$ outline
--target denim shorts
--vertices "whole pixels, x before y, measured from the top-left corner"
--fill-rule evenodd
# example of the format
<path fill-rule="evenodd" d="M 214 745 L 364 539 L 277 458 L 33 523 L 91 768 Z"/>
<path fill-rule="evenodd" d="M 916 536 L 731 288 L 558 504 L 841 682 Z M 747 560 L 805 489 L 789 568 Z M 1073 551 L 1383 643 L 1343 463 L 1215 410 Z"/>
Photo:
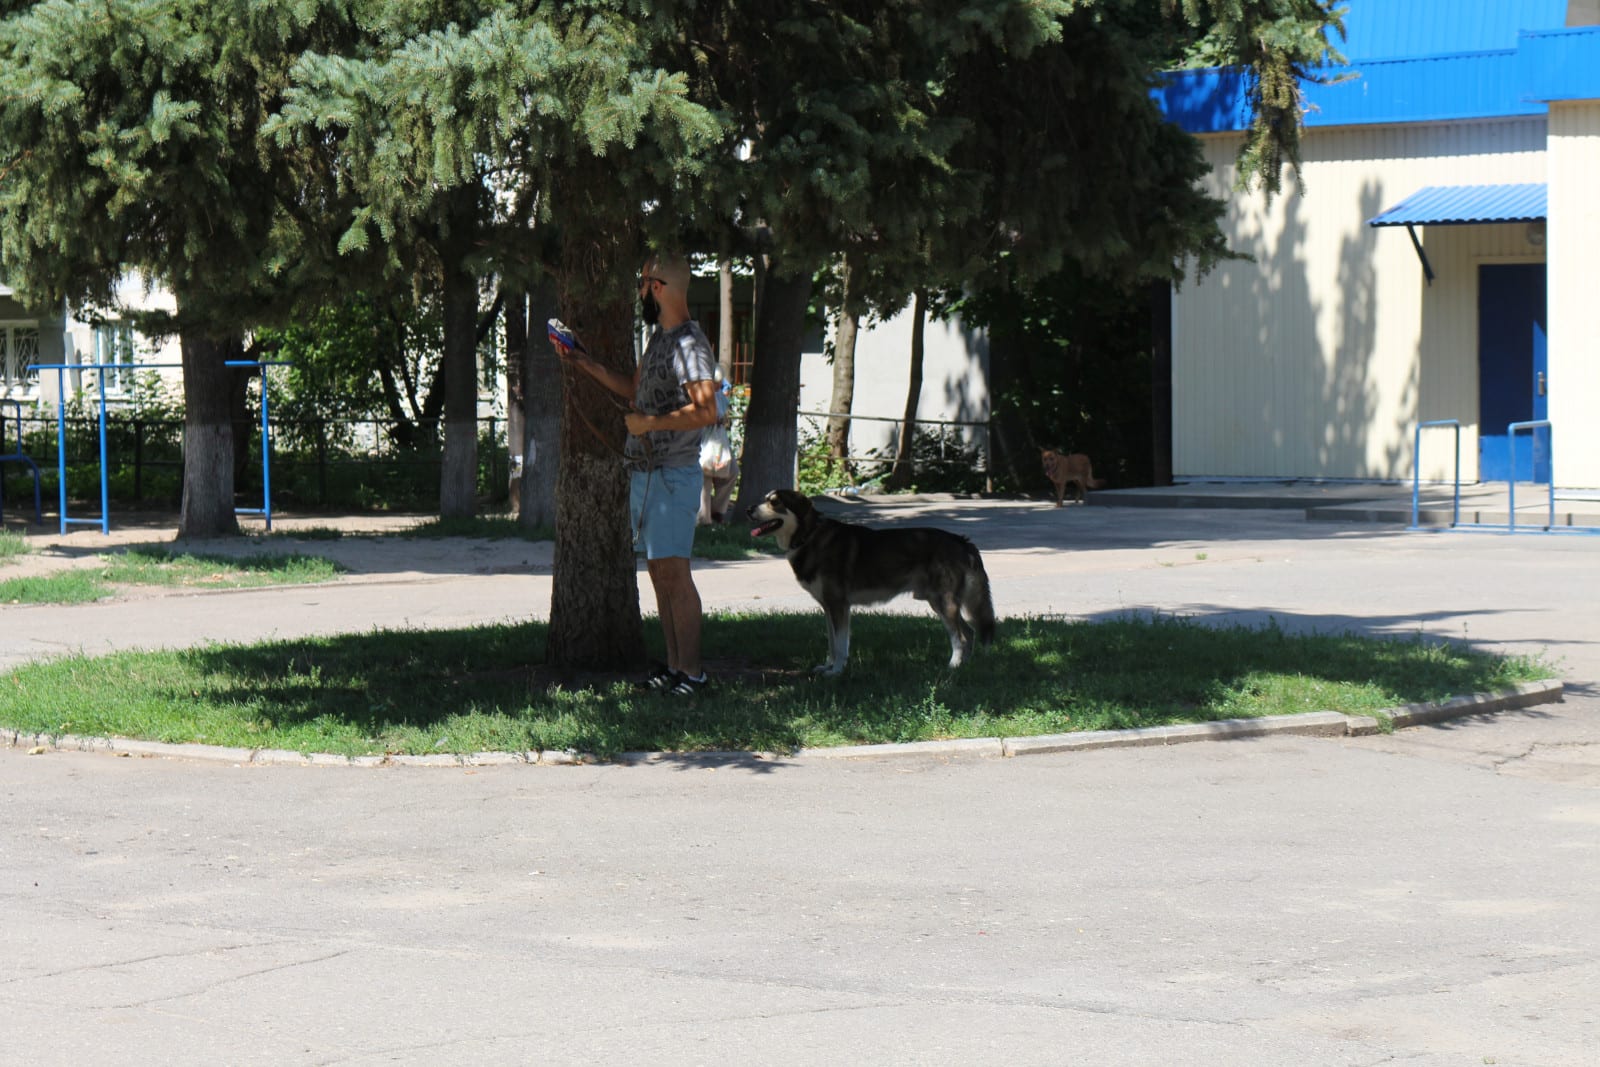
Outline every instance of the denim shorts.
<path fill-rule="evenodd" d="M 644 552 L 647 559 L 691 556 L 703 483 L 703 475 L 699 464 L 690 466 L 662 468 L 646 472 L 632 472 L 630 479 L 630 518 L 635 550 Z"/>

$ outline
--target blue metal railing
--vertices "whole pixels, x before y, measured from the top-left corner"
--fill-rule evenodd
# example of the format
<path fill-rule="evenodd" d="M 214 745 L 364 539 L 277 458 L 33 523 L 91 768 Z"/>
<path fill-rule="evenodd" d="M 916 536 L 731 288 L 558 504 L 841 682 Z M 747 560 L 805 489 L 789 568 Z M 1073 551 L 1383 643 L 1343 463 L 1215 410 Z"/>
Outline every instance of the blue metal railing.
<path fill-rule="evenodd" d="M 1507 430 L 1510 471 L 1508 482 L 1508 514 L 1506 523 L 1462 523 L 1460 516 L 1460 423 L 1455 418 L 1420 422 L 1414 431 L 1412 509 L 1410 530 L 1431 529 L 1420 526 L 1420 502 L 1421 434 L 1423 429 L 1448 426 L 1454 430 L 1455 436 L 1453 483 L 1454 504 L 1450 529 L 1471 532 L 1497 532 L 1514 534 L 1520 532 L 1588 534 L 1600 534 L 1600 526 L 1556 525 L 1555 486 L 1553 475 L 1548 484 L 1548 512 L 1546 525 L 1541 527 L 1525 525 L 1518 529 L 1516 510 L 1516 450 L 1517 434 L 1521 431 L 1548 430 L 1553 441 L 1553 428 L 1549 419 L 1521 421 L 1508 424 Z"/>
<path fill-rule="evenodd" d="M 1454 430 L 1454 501 L 1452 527 L 1460 525 L 1460 425 L 1457 419 L 1444 419 L 1419 423 L 1414 433 L 1414 443 L 1413 454 L 1414 470 L 1412 500 L 1412 513 L 1410 529 L 1419 529 L 1420 469 L 1420 445 L 1422 430 L 1427 428 L 1448 426 Z"/>
<path fill-rule="evenodd" d="M 97 397 L 98 455 L 101 508 L 99 518 L 71 518 L 68 513 L 65 421 L 66 403 L 64 372 L 90 370 L 103 372 L 108 370 L 125 371 L 131 368 L 128 364 L 35 364 L 32 369 L 56 371 L 57 381 L 57 429 L 60 533 L 65 535 L 69 525 L 99 525 L 103 534 L 109 534 L 109 483 L 107 457 L 106 394 L 106 374 L 96 374 Z M 224 366 L 236 368 L 259 368 L 261 372 L 261 403 L 263 504 L 261 508 L 235 508 L 235 515 L 261 515 L 269 532 L 273 526 L 270 487 L 271 439 L 269 420 L 269 367 L 289 365 L 282 361 L 225 361 Z M 182 363 L 137 364 L 137 370 L 182 368 Z"/>
<path fill-rule="evenodd" d="M 1511 474 L 1509 481 L 1508 508 L 1508 532 L 1516 533 L 1516 506 L 1515 502 L 1516 480 L 1517 433 L 1522 430 L 1530 430 L 1530 445 L 1537 449 L 1536 442 L 1531 440 L 1531 432 L 1540 428 L 1550 429 L 1552 423 L 1547 419 L 1541 419 L 1509 423 L 1507 428 L 1508 446 L 1508 458 Z M 1548 516 L 1546 529 L 1555 529 L 1555 508 L 1554 479 L 1553 474 L 1548 484 Z"/>

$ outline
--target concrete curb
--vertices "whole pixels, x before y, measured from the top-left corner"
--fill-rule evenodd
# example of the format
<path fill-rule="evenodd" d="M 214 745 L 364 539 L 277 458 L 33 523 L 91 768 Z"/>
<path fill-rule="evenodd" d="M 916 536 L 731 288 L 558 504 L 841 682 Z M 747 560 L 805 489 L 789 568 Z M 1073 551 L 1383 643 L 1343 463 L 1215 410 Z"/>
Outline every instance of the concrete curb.
<path fill-rule="evenodd" d="M 751 752 L 627 752 L 609 761 L 571 750 L 345 757 L 340 755 L 55 734 L 29 734 L 0 729 L 0 744 L 41 753 L 50 750 L 96 752 L 124 757 L 139 756 L 200 760 L 252 766 L 288 765 L 338 767 L 475 767 L 513 765 L 574 765 L 606 762 L 627 765 L 671 762 L 707 766 L 773 761 L 901 758 L 997 758 L 1110 748 L 1143 747 L 1273 736 L 1361 737 L 1381 730 L 1379 718 L 1325 711 L 1294 715 L 1145 728 L 1005 738 L 986 738 L 800 749 L 792 755 Z M 1396 730 L 1563 700 L 1564 682 L 1556 679 L 1527 682 L 1483 693 L 1460 696 L 1441 702 L 1398 706 L 1382 712 Z"/>

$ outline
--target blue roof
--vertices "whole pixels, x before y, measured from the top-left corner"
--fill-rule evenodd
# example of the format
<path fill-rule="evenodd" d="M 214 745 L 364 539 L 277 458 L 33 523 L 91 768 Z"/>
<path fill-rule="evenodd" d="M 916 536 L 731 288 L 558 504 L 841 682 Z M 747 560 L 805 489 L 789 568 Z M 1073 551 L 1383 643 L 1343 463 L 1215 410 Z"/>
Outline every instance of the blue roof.
<path fill-rule="evenodd" d="M 1382 59 L 1413 58 L 1516 48 L 1519 31 L 1565 27 L 1568 0 L 1346 0 L 1340 5 L 1349 9 L 1344 21 L 1346 33 L 1343 45 L 1336 39 L 1334 45 L 1354 62 Z"/>
<path fill-rule="evenodd" d="M 1370 226 L 1435 225 L 1538 221 L 1546 218 L 1547 188 L 1544 183 L 1507 184 L 1424 187 L 1369 221 Z"/>
<path fill-rule="evenodd" d="M 1307 128 L 1544 114 L 1549 100 L 1600 98 L 1600 27 L 1565 27 L 1567 2 L 1560 0 L 1348 0 L 1345 43 L 1332 42 L 1349 57 L 1349 64 L 1325 71 L 1337 83 L 1304 85 Z M 1250 119 L 1243 72 L 1234 68 L 1172 71 L 1154 93 L 1169 118 L 1194 134 L 1245 129 Z"/>

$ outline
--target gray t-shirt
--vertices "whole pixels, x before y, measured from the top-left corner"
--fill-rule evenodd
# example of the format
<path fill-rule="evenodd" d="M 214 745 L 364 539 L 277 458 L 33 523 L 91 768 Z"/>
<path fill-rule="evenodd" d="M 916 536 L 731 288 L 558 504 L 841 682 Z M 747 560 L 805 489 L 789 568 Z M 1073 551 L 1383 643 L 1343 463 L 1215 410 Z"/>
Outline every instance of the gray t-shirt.
<path fill-rule="evenodd" d="M 713 380 L 716 362 L 710 343 L 696 321 L 690 320 L 670 330 L 654 329 L 642 358 L 635 400 L 636 409 L 647 415 L 662 415 L 689 405 L 691 401 L 684 385 L 689 382 Z M 630 435 L 625 443 L 625 461 L 630 470 L 699 466 L 701 429 L 685 431 L 650 431 L 641 438 Z"/>

